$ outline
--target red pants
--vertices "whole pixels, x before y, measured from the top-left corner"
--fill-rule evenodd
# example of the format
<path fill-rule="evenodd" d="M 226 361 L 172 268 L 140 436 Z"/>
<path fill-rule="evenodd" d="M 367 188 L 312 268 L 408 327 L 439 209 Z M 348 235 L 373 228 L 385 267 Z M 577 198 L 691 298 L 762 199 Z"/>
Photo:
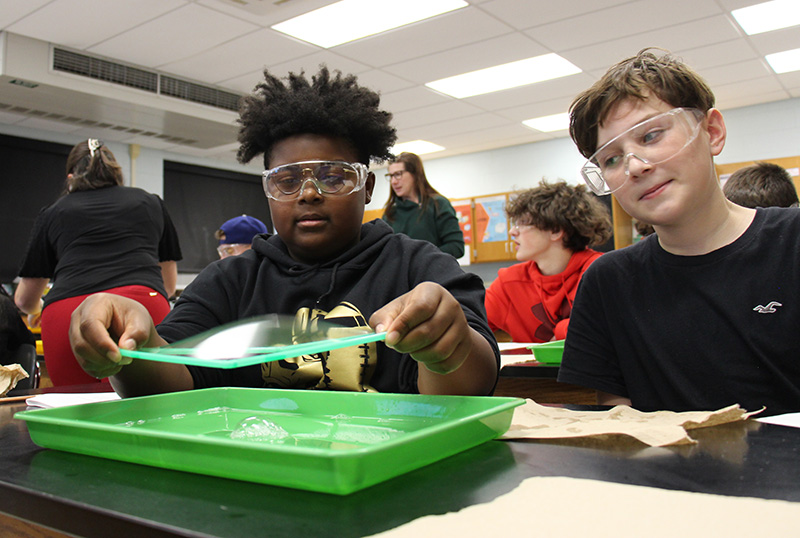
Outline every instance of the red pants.
<path fill-rule="evenodd" d="M 58 386 L 107 382 L 107 379 L 99 380 L 85 373 L 78 363 L 71 349 L 69 341 L 69 329 L 71 314 L 89 294 L 64 299 L 50 304 L 42 311 L 41 328 L 41 336 L 47 373 L 54 386 Z M 159 293 L 145 286 L 136 285 L 108 289 L 103 292 L 131 298 L 145 306 L 156 325 L 170 312 L 169 302 Z"/>

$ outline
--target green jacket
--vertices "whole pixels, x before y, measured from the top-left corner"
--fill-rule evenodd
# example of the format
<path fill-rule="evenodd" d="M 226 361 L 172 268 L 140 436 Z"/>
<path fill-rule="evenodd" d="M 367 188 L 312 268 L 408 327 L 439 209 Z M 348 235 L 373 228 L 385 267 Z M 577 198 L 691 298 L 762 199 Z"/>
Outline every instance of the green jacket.
<path fill-rule="evenodd" d="M 393 213 L 393 219 L 389 220 L 386 214 L 382 217 L 393 229 L 397 233 L 403 233 L 412 238 L 429 241 L 446 253 L 458 258 L 464 255 L 464 240 L 454 208 L 446 198 L 438 195 L 433 195 L 424 214 L 420 205 L 412 201 L 400 199 L 396 201 Z"/>

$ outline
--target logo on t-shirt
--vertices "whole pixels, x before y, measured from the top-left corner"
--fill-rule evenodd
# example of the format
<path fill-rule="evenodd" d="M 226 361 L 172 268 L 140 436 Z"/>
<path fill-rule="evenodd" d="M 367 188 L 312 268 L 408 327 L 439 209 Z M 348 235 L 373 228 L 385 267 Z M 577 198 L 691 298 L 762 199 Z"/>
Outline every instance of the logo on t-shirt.
<path fill-rule="evenodd" d="M 776 301 L 771 301 L 766 306 L 760 305 L 753 308 L 753 310 L 761 314 L 773 313 L 777 312 L 776 307 L 784 306 L 782 304 Z"/>
<path fill-rule="evenodd" d="M 338 390 L 372 392 L 376 390 L 369 384 L 377 362 L 377 344 L 373 342 L 367 344 L 265 363 L 261 365 L 264 386 L 270 388 L 282 388 Z M 335 323 L 336 327 L 328 330 L 327 337 L 332 338 L 363 334 L 371 329 L 361 312 L 352 304 L 343 301 L 329 312 L 316 309 L 302 308 L 296 312 L 295 323 L 300 335 L 319 320 Z"/>

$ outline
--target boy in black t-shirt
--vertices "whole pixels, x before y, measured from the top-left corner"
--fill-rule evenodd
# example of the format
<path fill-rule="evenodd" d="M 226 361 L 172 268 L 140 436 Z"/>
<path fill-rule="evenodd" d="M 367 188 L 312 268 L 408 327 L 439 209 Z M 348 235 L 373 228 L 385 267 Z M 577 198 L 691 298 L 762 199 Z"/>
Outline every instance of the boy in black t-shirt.
<path fill-rule="evenodd" d="M 714 409 L 737 403 L 753 411 L 766 405 L 768 414 L 800 410 L 800 340 L 797 329 L 800 319 L 796 298 L 800 292 L 800 213 L 790 209 L 748 209 L 731 203 L 724 196 L 715 171 L 714 157 L 722 151 L 726 138 L 725 124 L 707 84 L 692 69 L 668 54 L 659 55 L 647 50 L 612 67 L 594 86 L 577 97 L 571 107 L 570 134 L 587 161 L 581 171 L 587 184 L 598 196 L 613 193 L 624 210 L 634 218 L 652 224 L 656 233 L 630 247 L 607 253 L 590 266 L 582 278 L 573 308 L 559 380 L 596 388 L 599 404 L 628 404 L 643 410 L 673 410 Z"/>

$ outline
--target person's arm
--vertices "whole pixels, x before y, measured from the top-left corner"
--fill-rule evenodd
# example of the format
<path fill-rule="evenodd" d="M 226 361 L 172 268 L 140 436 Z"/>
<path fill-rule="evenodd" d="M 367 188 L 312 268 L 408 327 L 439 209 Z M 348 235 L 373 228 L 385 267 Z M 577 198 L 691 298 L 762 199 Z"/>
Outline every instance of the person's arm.
<path fill-rule="evenodd" d="M 457 258 L 461 258 L 465 252 L 465 245 L 463 235 L 454 209 L 450 203 L 446 198 L 441 197 L 433 201 L 437 204 L 436 211 L 436 233 L 440 242 L 439 249 Z"/>
<path fill-rule="evenodd" d="M 167 293 L 167 297 L 170 298 L 175 295 L 177 283 L 177 261 L 164 261 L 159 263 L 161 269 L 164 286 Z"/>
<path fill-rule="evenodd" d="M 42 297 L 49 282 L 49 278 L 33 278 L 25 277 L 20 279 L 15 292 L 14 299 L 16 305 L 22 312 L 28 315 L 28 322 L 29 326 L 34 327 L 38 326 L 40 322 L 40 316 L 43 306 L 43 301 Z"/>
<path fill-rule="evenodd" d="M 402 353 L 409 353 L 420 365 L 417 378 L 419 392 L 423 394 L 487 395 L 492 390 L 497 376 L 497 365 L 494 351 L 485 338 L 469 326 L 460 304 L 444 287 L 432 282 L 423 282 L 407 293 L 399 297 L 373 314 L 368 322 L 378 331 L 387 331 L 386 345 Z"/>
<path fill-rule="evenodd" d="M 121 396 L 125 397 L 193 389 L 194 383 L 188 369 L 183 365 L 129 358 L 120 355 L 119 348 L 134 350 L 143 347 L 160 347 L 168 343 L 157 334 L 151 317 L 144 306 L 134 300 L 111 294 L 97 293 L 84 300 L 72 314 L 69 334 L 71 347 L 80 365 L 88 374 L 98 378 L 111 377 L 111 384 Z"/>
<path fill-rule="evenodd" d="M 605 405 L 609 406 L 624 405 L 631 406 L 631 400 L 628 398 L 604 392 L 600 391 L 596 391 L 597 401 L 598 405 Z"/>

